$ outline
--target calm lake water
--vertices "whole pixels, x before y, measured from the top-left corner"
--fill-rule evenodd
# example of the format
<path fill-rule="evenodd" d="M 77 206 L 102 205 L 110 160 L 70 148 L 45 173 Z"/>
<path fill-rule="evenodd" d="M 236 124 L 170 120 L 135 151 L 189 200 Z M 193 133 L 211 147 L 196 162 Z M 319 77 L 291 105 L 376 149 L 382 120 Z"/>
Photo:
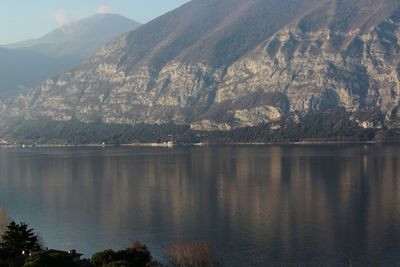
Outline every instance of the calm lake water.
<path fill-rule="evenodd" d="M 15 220 L 26 222 L 39 231 L 46 245 L 52 248 L 65 249 L 75 248 L 89 256 L 94 252 L 108 248 L 118 249 L 128 247 L 133 240 L 140 240 L 149 246 L 157 257 L 162 257 L 164 247 L 176 240 L 205 240 L 212 244 L 227 267 L 263 266 L 349 266 L 350 260 L 353 266 L 400 266 L 400 145 L 279 145 L 273 146 L 235 146 L 163 148 L 146 148 L 0 149 L 0 203 Z"/>

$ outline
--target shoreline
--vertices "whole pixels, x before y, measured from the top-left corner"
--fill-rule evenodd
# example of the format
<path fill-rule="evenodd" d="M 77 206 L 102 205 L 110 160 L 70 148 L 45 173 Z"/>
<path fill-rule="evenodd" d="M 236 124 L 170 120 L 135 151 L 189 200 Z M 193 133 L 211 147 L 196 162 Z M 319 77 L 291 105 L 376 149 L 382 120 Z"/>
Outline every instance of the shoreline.
<path fill-rule="evenodd" d="M 179 144 L 157 143 L 136 143 L 115 145 L 111 144 L 32 144 L 20 144 L 4 145 L 0 145 L 0 149 L 3 148 L 22 148 L 20 149 L 29 148 L 83 148 L 107 148 L 114 147 L 133 148 L 137 147 L 160 148 L 168 148 L 185 147 L 192 146 L 190 147 L 219 146 L 260 146 L 283 145 L 350 145 L 386 144 L 396 144 L 400 142 L 386 141 L 387 142 L 376 141 L 300 141 L 298 142 L 248 142 L 250 143 L 242 142 L 229 142 L 225 143 L 221 142 L 209 143 L 183 143 Z"/>

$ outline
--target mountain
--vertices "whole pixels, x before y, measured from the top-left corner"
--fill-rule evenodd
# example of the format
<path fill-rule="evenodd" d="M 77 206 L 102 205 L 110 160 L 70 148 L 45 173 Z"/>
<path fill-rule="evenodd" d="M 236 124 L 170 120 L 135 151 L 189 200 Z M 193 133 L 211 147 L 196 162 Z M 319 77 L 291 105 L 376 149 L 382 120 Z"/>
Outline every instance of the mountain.
<path fill-rule="evenodd" d="M 55 58 L 43 55 L 39 53 L 30 51 L 18 51 L 0 48 L 0 99 L 4 99 L 28 90 L 30 86 L 36 85 L 40 83 L 50 75 L 54 75 L 61 71 L 66 69 L 76 63 L 75 58 L 65 57 Z"/>
<path fill-rule="evenodd" d="M 400 1 L 396 0 L 193 0 L 188 3 L 107 44 L 92 58 L 73 69 L 49 79 L 40 86 L 27 93 L 16 98 L 8 108 L 8 115 L 29 118 L 44 118 L 64 121 L 75 119 L 85 122 L 101 120 L 106 123 L 157 124 L 172 122 L 179 124 L 191 124 L 192 128 L 201 130 L 228 129 L 273 122 L 291 114 L 298 116 L 333 108 L 343 108 L 352 113 L 354 119 L 372 111 L 382 114 L 385 123 L 393 125 L 399 122 L 400 72 Z"/>
<path fill-rule="evenodd" d="M 109 41 L 120 35 L 138 27 L 140 24 L 119 15 L 105 14 L 100 14 L 62 27 L 38 39 L 10 45 L 0 48 L 0 99 L 4 99 L 18 94 L 39 84 L 49 77 L 53 76 L 80 63 L 94 54 L 100 48 Z"/>
<path fill-rule="evenodd" d="M 8 45 L 4 48 L 26 50 L 38 52 L 53 57 L 68 56 L 72 55 L 82 58 L 86 58 L 92 56 L 105 44 L 109 41 L 123 34 L 139 27 L 141 24 L 120 15 L 114 14 L 96 14 L 94 16 L 77 21 L 58 28 L 47 34 L 37 39 L 25 41 Z"/>

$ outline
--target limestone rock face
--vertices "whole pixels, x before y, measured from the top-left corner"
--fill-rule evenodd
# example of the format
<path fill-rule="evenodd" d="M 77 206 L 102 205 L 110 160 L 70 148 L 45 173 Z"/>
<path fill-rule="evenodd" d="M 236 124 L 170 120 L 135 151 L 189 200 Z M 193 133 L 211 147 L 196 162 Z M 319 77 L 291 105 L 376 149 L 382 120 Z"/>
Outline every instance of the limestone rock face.
<path fill-rule="evenodd" d="M 234 100 L 261 89 L 265 92 L 279 92 L 287 97 L 290 105 L 289 111 L 307 111 L 311 109 L 320 110 L 328 107 L 341 106 L 350 111 L 360 111 L 376 107 L 389 116 L 398 108 L 400 91 L 399 52 L 400 20 L 387 19 L 383 21 L 367 32 L 361 32 L 360 28 L 348 33 L 335 33 L 326 28 L 316 32 L 306 33 L 301 31 L 298 26 L 279 32 L 264 44 L 228 68 L 227 74 L 219 86 L 215 102 L 220 103 Z M 333 47 L 331 41 L 338 34 L 345 40 L 339 46 Z M 387 35 L 384 39 L 379 38 L 383 35 Z"/>
<path fill-rule="evenodd" d="M 39 87 L 14 99 L 6 108 L 9 115 L 30 118 L 44 117 L 59 120 L 77 119 L 87 122 L 99 119 L 109 123 L 143 123 L 156 124 L 170 122 L 181 124 L 191 124 L 194 130 L 223 130 L 277 121 L 284 115 L 293 112 L 317 111 L 332 107 L 343 107 L 353 113 L 377 108 L 385 114 L 388 120 L 399 115 L 400 77 L 400 1 L 396 0 L 237 0 L 194 0 L 182 7 L 153 21 L 105 46 L 91 59 L 74 69 L 48 80 Z"/>
<path fill-rule="evenodd" d="M 231 126 L 226 123 L 220 123 L 210 120 L 204 119 L 206 120 L 202 120 L 192 123 L 191 128 L 192 130 L 203 131 L 214 131 L 218 130 L 223 131 L 230 130 L 231 128 Z"/>
<path fill-rule="evenodd" d="M 234 119 L 241 125 L 248 126 L 252 126 L 261 124 L 280 119 L 281 118 L 281 114 L 278 109 L 278 108 L 271 106 L 258 106 L 260 107 L 248 108 L 250 109 L 237 110 L 233 111 L 234 115 Z"/>

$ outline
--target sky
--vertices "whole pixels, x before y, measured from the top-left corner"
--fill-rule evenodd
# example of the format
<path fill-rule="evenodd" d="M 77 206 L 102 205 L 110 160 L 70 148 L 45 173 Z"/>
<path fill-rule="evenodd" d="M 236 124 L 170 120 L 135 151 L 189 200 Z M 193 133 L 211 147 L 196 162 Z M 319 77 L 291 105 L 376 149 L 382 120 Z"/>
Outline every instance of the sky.
<path fill-rule="evenodd" d="M 90 16 L 99 13 L 115 13 L 123 15 L 138 22 L 145 23 L 163 14 L 180 6 L 190 0 L 0 0 L 0 44 L 7 44 L 39 37 L 64 24 Z"/>

